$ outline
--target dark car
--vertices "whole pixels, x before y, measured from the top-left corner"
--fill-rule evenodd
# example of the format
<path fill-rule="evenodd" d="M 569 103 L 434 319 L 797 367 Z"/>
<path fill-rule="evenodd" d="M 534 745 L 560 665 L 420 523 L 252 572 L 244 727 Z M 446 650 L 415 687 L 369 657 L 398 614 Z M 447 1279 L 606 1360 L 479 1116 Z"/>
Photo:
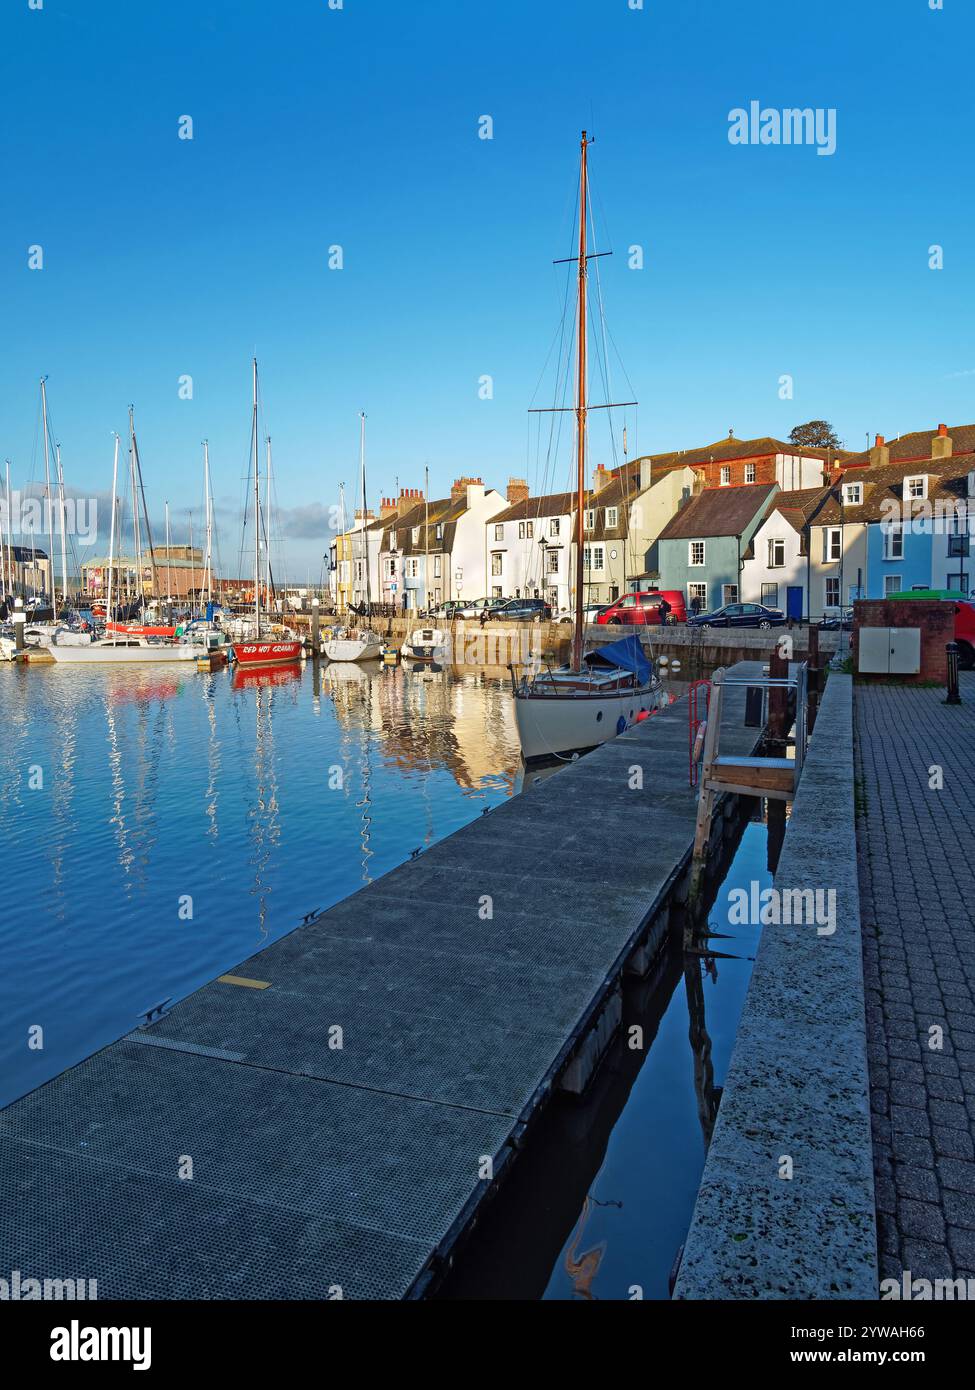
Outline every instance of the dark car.
<path fill-rule="evenodd" d="M 687 622 L 688 627 L 713 628 L 761 628 L 766 629 L 784 624 L 786 620 L 783 611 L 755 603 L 738 603 L 725 606 L 713 612 L 688 617 Z"/>
<path fill-rule="evenodd" d="M 548 620 L 552 619 L 552 609 L 549 603 L 539 598 L 524 598 L 522 599 L 513 599 L 499 606 L 488 610 L 488 617 L 492 620 L 531 620 L 536 618 Z"/>

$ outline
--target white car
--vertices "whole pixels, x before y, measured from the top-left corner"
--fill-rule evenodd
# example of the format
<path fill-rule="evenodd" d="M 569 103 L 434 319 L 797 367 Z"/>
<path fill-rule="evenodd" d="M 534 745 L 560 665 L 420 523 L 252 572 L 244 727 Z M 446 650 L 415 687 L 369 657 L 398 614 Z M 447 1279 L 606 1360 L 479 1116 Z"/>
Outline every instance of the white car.
<path fill-rule="evenodd" d="M 599 613 L 609 605 L 588 603 L 583 606 L 583 624 L 594 624 Z M 573 624 L 575 620 L 575 608 L 560 610 L 554 621 L 565 624 Z"/>

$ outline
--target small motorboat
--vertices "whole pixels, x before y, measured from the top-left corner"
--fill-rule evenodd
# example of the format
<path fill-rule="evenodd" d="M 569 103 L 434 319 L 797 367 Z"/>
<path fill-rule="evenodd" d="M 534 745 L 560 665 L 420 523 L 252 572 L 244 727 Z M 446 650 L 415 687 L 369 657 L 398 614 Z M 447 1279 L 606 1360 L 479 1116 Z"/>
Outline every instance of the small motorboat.
<path fill-rule="evenodd" d="M 414 631 L 411 635 L 408 642 L 404 644 L 402 651 L 405 658 L 417 661 L 434 662 L 442 662 L 447 658 L 449 649 L 449 637 L 439 628 L 422 628 Z"/>

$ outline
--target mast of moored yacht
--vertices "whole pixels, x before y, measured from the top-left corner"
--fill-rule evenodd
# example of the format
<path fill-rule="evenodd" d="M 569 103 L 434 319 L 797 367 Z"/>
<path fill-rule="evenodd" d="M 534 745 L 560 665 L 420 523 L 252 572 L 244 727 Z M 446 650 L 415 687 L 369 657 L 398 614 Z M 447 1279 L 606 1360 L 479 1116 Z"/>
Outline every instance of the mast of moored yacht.
<path fill-rule="evenodd" d="M 60 444 L 55 442 L 55 451 L 59 506 L 59 518 L 61 550 L 62 588 L 62 601 L 67 606 L 68 592 L 67 558 L 65 525 L 66 515 L 65 493 L 60 451 Z"/>
<path fill-rule="evenodd" d="M 587 134 L 584 129 L 581 140 L 580 209 L 579 214 L 577 379 L 576 390 L 577 438 L 577 541 L 575 623 L 573 645 L 573 669 L 578 672 L 582 669 L 583 609 L 586 457 L 587 379 L 587 213 L 588 197 L 587 174 Z"/>
<path fill-rule="evenodd" d="M 116 526 L 116 502 L 120 437 L 117 432 L 114 432 L 115 441 L 114 446 L 113 475 L 111 509 L 110 543 L 109 550 L 109 570 L 107 592 L 106 615 L 106 630 L 113 621 L 112 599 L 113 595 L 113 579 L 115 559 L 114 553 Z"/>
<path fill-rule="evenodd" d="M 208 454 L 208 440 L 203 440 L 204 458 L 206 529 L 206 543 L 204 581 L 206 587 L 208 603 L 212 601 L 212 508 Z"/>
<path fill-rule="evenodd" d="M 254 479 L 255 534 L 254 605 L 255 627 L 254 641 L 260 640 L 260 504 L 259 455 L 258 416 L 258 390 L 257 361 L 256 356 L 253 360 L 253 405 L 252 436 Z"/>
<path fill-rule="evenodd" d="M 13 523 L 11 511 L 10 466 L 9 458 L 5 460 L 6 474 L 7 527 L 7 557 L 8 579 L 11 595 L 15 586 L 14 575 L 14 562 L 12 540 Z"/>
<path fill-rule="evenodd" d="M 265 554 L 265 605 L 269 612 L 271 608 L 271 557 L 270 546 L 271 524 L 271 506 L 272 502 L 271 489 L 272 456 L 271 443 L 271 438 L 268 434 L 266 438 L 266 478 L 265 487 L 266 499 L 264 528 Z"/>
<path fill-rule="evenodd" d="M 46 393 L 46 376 L 40 379 L 45 473 L 45 487 L 48 516 L 49 538 L 49 559 L 48 570 L 51 592 L 51 597 L 54 620 L 57 621 L 57 602 L 54 578 L 54 525 L 50 470 L 48 415 Z"/>
<path fill-rule="evenodd" d="M 365 451 L 365 424 L 366 416 L 364 410 L 360 414 L 360 463 L 363 515 L 363 528 L 365 563 L 366 599 L 366 625 L 371 626 L 371 590 L 369 556 L 369 533 L 366 476 Z"/>
<path fill-rule="evenodd" d="M 165 503 L 165 527 L 167 562 L 167 604 L 171 605 L 173 596 L 172 590 L 171 573 L 171 536 L 169 504 L 167 499 Z"/>

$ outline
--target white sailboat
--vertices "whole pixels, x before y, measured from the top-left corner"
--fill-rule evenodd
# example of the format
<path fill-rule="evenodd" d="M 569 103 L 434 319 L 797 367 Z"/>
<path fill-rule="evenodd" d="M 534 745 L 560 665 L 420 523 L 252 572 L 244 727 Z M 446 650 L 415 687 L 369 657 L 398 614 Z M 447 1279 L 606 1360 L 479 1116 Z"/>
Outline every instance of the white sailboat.
<path fill-rule="evenodd" d="M 197 655 L 195 648 L 177 646 L 122 632 L 114 632 L 103 638 L 78 645 L 72 640 L 61 640 L 61 634 L 56 632 L 48 650 L 58 665 L 167 663 L 193 661 Z M 113 611 L 113 581 L 115 565 L 116 509 L 118 477 L 119 437 L 116 433 L 114 447 L 109 569 L 106 612 L 109 618 Z M 141 473 L 135 436 L 133 413 L 130 408 L 130 443 L 136 537 L 137 571 L 140 587 L 142 571 L 137 514 L 137 482 L 141 487 Z M 153 553 L 153 579 L 156 575 L 155 559 Z"/>
<path fill-rule="evenodd" d="M 357 626 L 340 629 L 324 644 L 325 656 L 332 662 L 358 662 L 380 659 L 383 649 L 383 643 L 380 635 L 374 632 L 369 625 L 371 614 L 371 599 L 369 553 L 369 541 L 365 454 L 365 413 L 360 411 L 360 463 L 366 590 L 366 622 Z"/>
<path fill-rule="evenodd" d="M 589 207 L 587 152 L 590 141 L 583 130 L 581 140 L 576 387 L 575 412 L 577 466 L 575 620 L 571 663 L 561 668 L 534 668 L 519 675 L 512 666 L 516 724 L 525 761 L 586 750 L 616 737 L 659 707 L 660 683 L 636 635 L 594 650 L 584 651 L 584 576 L 588 389 L 587 368 L 587 230 Z"/>

